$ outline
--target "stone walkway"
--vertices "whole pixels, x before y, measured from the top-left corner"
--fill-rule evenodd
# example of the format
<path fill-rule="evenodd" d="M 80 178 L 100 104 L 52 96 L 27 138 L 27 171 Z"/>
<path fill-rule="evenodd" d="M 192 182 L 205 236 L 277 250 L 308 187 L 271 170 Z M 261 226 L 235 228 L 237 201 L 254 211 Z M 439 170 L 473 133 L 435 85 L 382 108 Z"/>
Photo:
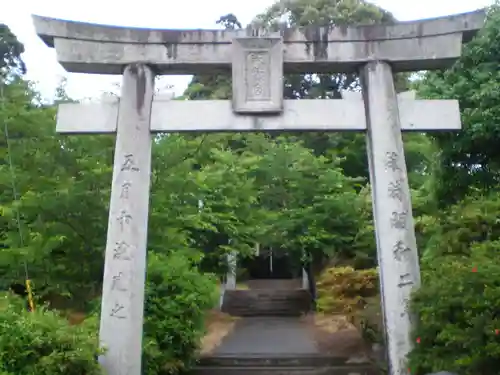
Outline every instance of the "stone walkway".
<path fill-rule="evenodd" d="M 318 354 L 318 350 L 313 337 L 305 322 L 300 317 L 249 317 L 238 320 L 233 330 L 212 353 L 213 355 L 226 356 L 240 356 L 265 355 L 276 356 L 311 355 Z"/>

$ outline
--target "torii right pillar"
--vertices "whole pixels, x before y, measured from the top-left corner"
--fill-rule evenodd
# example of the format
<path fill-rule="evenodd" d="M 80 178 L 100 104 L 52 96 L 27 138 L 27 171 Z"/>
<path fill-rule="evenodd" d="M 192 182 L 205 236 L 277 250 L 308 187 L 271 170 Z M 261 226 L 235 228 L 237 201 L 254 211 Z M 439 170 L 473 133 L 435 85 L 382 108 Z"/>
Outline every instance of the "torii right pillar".
<path fill-rule="evenodd" d="M 420 270 L 412 212 L 411 198 L 406 167 L 397 98 L 394 85 L 392 69 L 388 63 L 374 60 L 363 67 L 361 74 L 367 126 L 367 147 L 372 195 L 373 211 L 380 276 L 381 298 L 386 336 L 387 353 L 392 375 L 407 374 L 406 355 L 411 349 L 411 317 L 407 309 L 411 291 L 420 284 Z"/>
<path fill-rule="evenodd" d="M 415 39 L 394 39 L 392 47 L 408 57 L 405 65 L 399 66 L 392 61 L 378 58 L 380 45 L 372 49 L 373 57 L 365 62 L 360 70 L 362 88 L 367 128 L 367 148 L 372 194 L 373 212 L 380 277 L 381 301 L 383 310 L 389 371 L 390 375 L 410 375 L 410 370 L 407 364 L 407 354 L 411 351 L 413 344 L 411 337 L 412 319 L 408 306 L 412 291 L 420 285 L 420 270 L 412 210 L 412 205 L 405 159 L 398 102 L 394 82 L 394 73 L 400 71 L 414 71 L 438 67 L 442 64 L 448 64 L 460 56 L 463 41 L 472 37 L 470 32 L 457 30 L 453 33 L 447 34 L 443 32 L 455 21 L 451 16 L 447 21 L 440 24 L 433 20 L 422 23 L 420 34 L 431 32 L 432 36 L 419 40 L 421 51 L 440 51 L 430 56 L 422 56 L 414 46 Z M 415 28 L 416 36 L 420 33 Z"/>

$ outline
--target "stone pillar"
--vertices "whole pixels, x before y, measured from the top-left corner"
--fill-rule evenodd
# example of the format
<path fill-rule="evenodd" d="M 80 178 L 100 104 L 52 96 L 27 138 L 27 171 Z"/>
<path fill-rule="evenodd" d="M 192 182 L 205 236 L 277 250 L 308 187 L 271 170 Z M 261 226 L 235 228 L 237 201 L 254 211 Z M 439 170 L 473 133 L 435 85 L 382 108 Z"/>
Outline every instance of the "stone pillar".
<path fill-rule="evenodd" d="M 395 375 L 409 374 L 406 362 L 406 356 L 412 346 L 410 335 L 411 325 L 411 318 L 407 310 L 407 306 L 412 289 L 420 285 L 420 274 L 410 194 L 403 145 L 397 99 L 390 65 L 384 62 L 374 61 L 364 66 L 361 73 L 367 125 L 367 146 L 372 192 L 374 221 L 380 273 L 381 295 L 384 316 L 390 374 Z"/>
<path fill-rule="evenodd" d="M 221 283 L 219 293 L 219 310 L 221 310 L 223 305 L 225 292 L 226 288 L 226 287 L 225 283 Z"/>
<path fill-rule="evenodd" d="M 309 278 L 307 273 L 305 269 L 303 267 L 302 269 L 302 288 L 308 290 L 309 290 Z"/>
<path fill-rule="evenodd" d="M 117 131 L 105 258 L 100 330 L 101 345 L 108 351 L 100 358 L 100 362 L 108 375 L 141 375 L 143 320 L 146 264 L 151 162 L 151 146 L 150 121 L 154 87 L 154 74 L 148 66 L 137 64 L 126 66 L 124 71 L 117 126 Z"/>
<path fill-rule="evenodd" d="M 228 270 L 226 284 L 226 290 L 232 290 L 236 289 L 236 279 L 237 257 L 237 253 L 234 251 L 228 254 L 227 253 Z"/>

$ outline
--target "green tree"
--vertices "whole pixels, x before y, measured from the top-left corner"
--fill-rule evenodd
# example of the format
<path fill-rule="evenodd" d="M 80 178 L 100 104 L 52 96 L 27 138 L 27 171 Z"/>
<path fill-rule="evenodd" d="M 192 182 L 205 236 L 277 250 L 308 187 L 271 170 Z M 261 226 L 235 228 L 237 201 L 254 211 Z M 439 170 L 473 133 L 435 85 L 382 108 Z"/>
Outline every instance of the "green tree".
<path fill-rule="evenodd" d="M 2 79 L 12 74 L 21 75 L 26 72 L 26 67 L 22 59 L 21 55 L 24 51 L 24 46 L 11 31 L 8 26 L 4 24 L 0 24 L 0 75 Z"/>
<path fill-rule="evenodd" d="M 0 170 L 2 227 L 7 229 L 1 239 L 5 249 L 2 253 L 0 267 L 1 281 L 6 282 L 21 282 L 25 276 L 23 263 L 27 263 L 30 276 L 36 283 L 37 291 L 42 294 L 73 294 L 76 300 L 84 300 L 89 296 L 99 294 L 99 284 L 94 282 L 102 277 L 102 254 L 106 224 L 112 151 L 112 137 L 62 137 L 55 134 L 55 108 L 37 105 L 33 100 L 36 96 L 25 82 L 19 80 L 4 86 L 4 95 L 0 112 L 0 122 L 6 126 L 9 134 L 4 133 Z"/>
<path fill-rule="evenodd" d="M 358 181 L 345 176 L 339 165 L 340 160 L 333 161 L 323 156 L 316 156 L 311 150 L 301 145 L 300 140 L 291 143 L 287 137 L 279 137 L 272 141 L 265 143 L 258 169 L 257 183 L 261 192 L 259 202 L 270 211 L 269 220 L 266 224 L 268 232 L 266 244 L 276 248 L 283 248 L 300 260 L 305 255 L 311 255 L 320 260 L 334 254 L 348 258 L 358 229 L 359 218 L 356 210 L 358 198 L 356 191 Z"/>
<path fill-rule="evenodd" d="M 434 187 L 439 205 L 444 206 L 457 202 L 467 194 L 477 189 L 484 190 L 497 189 L 499 181 L 500 157 L 498 146 L 500 139 L 498 124 L 500 120 L 500 99 L 498 94 L 500 87 L 500 12 L 498 6 L 493 6 L 489 12 L 486 24 L 477 37 L 463 47 L 462 56 L 450 70 L 428 73 L 417 85 L 419 93 L 423 98 L 440 99 L 459 99 L 463 129 L 459 132 L 440 133 L 433 135 L 439 150 Z"/>

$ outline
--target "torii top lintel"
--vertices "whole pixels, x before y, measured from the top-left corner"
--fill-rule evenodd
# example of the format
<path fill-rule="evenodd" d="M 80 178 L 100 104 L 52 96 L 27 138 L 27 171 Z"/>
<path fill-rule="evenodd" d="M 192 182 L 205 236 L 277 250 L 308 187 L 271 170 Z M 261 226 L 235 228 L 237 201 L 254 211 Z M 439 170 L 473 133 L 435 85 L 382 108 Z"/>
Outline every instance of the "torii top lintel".
<path fill-rule="evenodd" d="M 470 39 L 484 24 L 486 10 L 472 12 L 438 18 L 398 23 L 390 25 L 378 25 L 347 27 L 338 26 L 330 27 L 287 28 L 267 36 L 281 39 L 283 44 L 283 67 L 285 72 L 354 72 L 365 62 L 375 60 L 389 61 L 395 71 L 413 71 L 438 69 L 447 67 L 460 56 L 462 43 Z M 229 70 L 233 61 L 232 48 L 233 39 L 262 35 L 262 30 L 251 29 L 231 30 L 165 30 L 108 26 L 33 16 L 36 32 L 47 45 L 55 48 L 59 62 L 69 72 L 104 74 L 121 74 L 125 65 L 139 62 L 153 65 L 159 74 L 192 74 L 212 72 L 219 70 Z"/>

